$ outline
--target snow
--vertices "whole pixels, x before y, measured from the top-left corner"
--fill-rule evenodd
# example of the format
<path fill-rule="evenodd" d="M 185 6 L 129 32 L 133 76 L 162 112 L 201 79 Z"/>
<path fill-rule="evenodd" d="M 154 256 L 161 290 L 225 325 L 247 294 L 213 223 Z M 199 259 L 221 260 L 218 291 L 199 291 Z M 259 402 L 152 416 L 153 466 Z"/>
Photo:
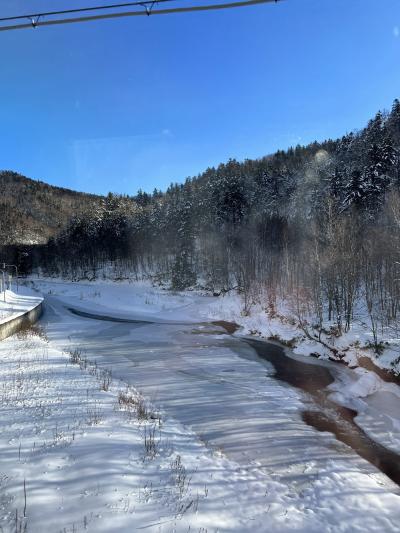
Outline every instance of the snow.
<path fill-rule="evenodd" d="M 23 314 L 37 306 L 42 300 L 42 298 L 37 296 L 33 291 L 26 287 L 21 286 L 18 293 L 8 290 L 4 292 L 0 292 L 0 324 L 4 323 Z"/>
<path fill-rule="evenodd" d="M 153 287 L 149 281 L 131 282 L 115 282 L 111 281 L 91 282 L 66 282 L 60 279 L 39 279 L 31 278 L 27 283 L 27 288 L 45 295 L 57 295 L 66 304 L 76 308 L 83 307 L 98 314 L 107 314 L 112 310 L 113 316 L 131 318 L 136 316 L 149 319 L 161 316 L 173 320 L 199 320 L 198 306 L 208 304 L 214 299 L 206 296 L 199 296 L 193 293 L 174 293 Z"/>
<path fill-rule="evenodd" d="M 316 340 L 307 338 L 299 326 L 297 317 L 294 311 L 296 304 L 287 299 L 277 297 L 272 312 L 268 307 L 268 295 L 263 296 L 258 295 L 256 300 L 263 300 L 265 304 L 256 303 L 252 306 L 248 315 L 243 315 L 243 302 L 238 294 L 232 292 L 217 299 L 205 309 L 205 315 L 238 323 L 242 328 L 243 334 L 254 334 L 264 338 L 271 338 L 285 342 L 289 342 L 293 347 L 295 353 L 305 355 L 317 355 L 322 358 L 326 359 L 334 357 L 334 353 Z M 360 307 L 355 310 L 355 318 L 349 331 L 343 334 L 338 338 L 324 335 L 320 336 L 328 345 L 344 354 L 344 361 L 351 366 L 357 366 L 358 359 L 363 356 L 367 357 L 372 360 L 374 364 L 381 368 L 400 373 L 400 339 L 387 327 L 381 340 L 387 344 L 383 354 L 377 357 L 371 349 L 367 349 L 368 344 L 373 342 L 372 334 L 367 324 L 368 320 L 364 309 Z M 306 316 L 308 328 L 311 334 L 319 335 L 311 326 L 313 322 L 312 316 Z M 327 329 L 335 324 L 326 321 L 323 327 Z"/>
<path fill-rule="evenodd" d="M 97 314 L 108 314 L 112 308 L 111 314 L 118 317 L 143 318 L 156 321 L 197 322 L 201 320 L 223 320 L 235 322 L 241 326 L 239 335 L 255 334 L 260 336 L 294 344 L 292 355 L 304 355 L 317 354 L 320 359 L 327 359 L 332 355 L 329 350 L 317 342 L 306 338 L 298 328 L 287 303 L 281 301 L 272 315 L 255 305 L 248 316 L 242 316 L 243 305 L 239 296 L 233 293 L 217 298 L 192 292 L 172 293 L 153 286 L 148 281 L 119 283 L 106 281 L 83 283 L 73 283 L 45 278 L 32 280 L 35 289 L 51 295 L 55 294 L 66 304 L 77 308 L 82 307 Z M 331 396 L 339 403 L 364 412 L 365 416 L 358 415 L 356 421 L 367 433 L 371 434 L 371 429 L 366 421 L 379 415 L 385 422 L 379 435 L 373 434 L 380 442 L 388 444 L 388 440 L 384 433 L 387 429 L 393 436 L 389 446 L 400 452 L 400 436 L 397 429 L 400 424 L 400 414 L 399 387 L 393 384 L 386 383 L 374 373 L 357 367 L 354 372 L 347 372 L 339 367 L 336 371 L 337 379 L 333 387 L 339 394 Z M 366 333 L 359 327 L 344 335 L 339 344 L 343 347 L 363 337 L 365 342 Z M 346 351 L 346 363 L 356 366 L 359 349 Z M 382 395 L 391 401 L 385 402 L 376 400 Z M 356 401 L 364 397 L 364 402 Z M 379 402 L 379 410 L 374 406 Z M 384 410 L 387 403 L 388 411 Z"/>
<path fill-rule="evenodd" d="M 2 531 L 14 531 L 16 509 L 22 524 L 26 523 L 29 531 L 132 531 L 142 528 L 151 531 L 187 531 L 189 526 L 198 530 L 230 530 L 251 531 L 255 524 L 260 526 L 269 507 L 279 500 L 284 487 L 278 483 L 266 480 L 260 473 L 243 470 L 237 464 L 211 452 L 197 437 L 174 420 L 143 421 L 128 415 L 118 404 L 118 393 L 127 391 L 125 385 L 115 381 L 108 391 L 101 391 L 101 379 L 71 364 L 67 355 L 52 348 L 47 341 L 34 335 L 9 339 L 0 344 L 2 363 L 0 370 L 2 397 L 0 413 L 1 492 L 0 505 Z M 155 426 L 156 455 L 153 459 L 145 452 L 144 437 Z M 276 511 L 270 510 L 271 519 L 280 522 L 279 513 L 283 509 L 279 505 Z M 23 480 L 26 484 L 27 518 L 23 518 L 24 501 Z"/>
<path fill-rule="evenodd" d="M 359 346 L 371 341 L 371 336 L 364 323 L 359 320 L 353 325 L 351 330 L 335 340 L 334 347 L 345 351 L 344 361 L 351 367 L 356 367 L 350 372 L 340 366 L 335 371 L 336 382 L 329 387 L 333 392 L 330 398 L 339 404 L 355 409 L 359 413 L 354 422 L 372 438 L 386 447 L 400 454 L 400 389 L 398 385 L 385 382 L 373 372 L 357 367 L 359 357 L 363 356 L 371 358 L 376 365 L 382 368 L 393 370 L 393 361 L 400 355 L 394 346 L 377 359 L 370 351 L 360 349 Z M 242 303 L 237 294 L 230 294 L 216 300 L 207 310 L 209 315 L 236 322 L 242 326 L 240 334 L 255 334 L 261 337 L 274 339 L 293 344 L 293 354 L 303 356 L 316 355 L 324 361 L 333 356 L 332 352 L 316 341 L 308 339 L 299 328 L 287 302 L 278 302 L 278 309 L 272 317 L 263 309 L 255 305 L 248 316 L 242 316 Z M 396 368 L 400 369 L 400 362 Z"/>
<path fill-rule="evenodd" d="M 299 326 L 298 318 L 293 310 L 295 306 L 293 302 L 280 298 L 275 303 L 276 308 L 271 312 L 267 305 L 263 306 L 258 303 L 253 305 L 248 315 L 243 315 L 243 303 L 239 295 L 230 293 L 217 299 L 204 309 L 204 316 L 213 317 L 235 322 L 241 326 L 241 333 L 256 335 L 264 338 L 276 340 L 288 344 L 296 354 L 317 356 L 323 359 L 335 359 L 334 352 L 316 340 L 308 338 Z M 356 318 L 353 322 L 350 330 L 339 337 L 329 336 L 322 334 L 321 338 L 327 345 L 340 352 L 343 360 L 351 367 L 355 367 L 359 364 L 362 357 L 368 358 L 378 367 L 400 375 L 400 339 L 389 329 L 384 330 L 382 338 L 385 348 L 383 353 L 378 356 L 367 346 L 373 343 L 372 334 L 367 324 L 367 318 L 363 309 L 359 308 L 355 312 Z M 318 336 L 318 332 L 311 327 L 313 321 L 311 316 L 307 316 L 307 327 L 311 335 Z M 326 322 L 323 328 L 328 329 L 335 324 Z M 263 299 L 268 302 L 267 296 Z"/>
<path fill-rule="evenodd" d="M 371 372 L 363 371 L 364 370 L 359 368 L 355 370 L 359 376 L 360 376 L 358 380 L 352 384 L 350 386 L 347 391 L 347 395 L 362 398 L 366 397 L 376 392 L 381 389 L 382 385 L 382 381 L 376 375 Z"/>
<path fill-rule="evenodd" d="M 352 408 L 358 412 L 355 421 L 370 437 L 384 446 L 400 454 L 400 389 L 398 385 L 384 381 L 374 373 L 361 368 L 355 368 L 350 375 L 342 373 L 339 378 L 328 388 L 333 391 L 330 397 L 337 403 Z"/>
<path fill-rule="evenodd" d="M 140 531 L 202 531 L 335 532 L 397 531 L 400 514 L 400 491 L 388 478 L 328 433 L 321 433 L 302 422 L 301 411 L 314 407 L 308 395 L 273 378 L 273 366 L 259 360 L 249 346 L 205 322 L 214 319 L 243 318 L 241 334 L 256 326 L 265 327 L 260 317 L 239 317 L 233 297 L 226 309 L 219 299 L 189 293 L 172 295 L 148 284 L 70 283 L 35 279 L 35 285 L 46 297 L 46 310 L 43 322 L 48 340 L 37 334 L 10 338 L 0 344 L 0 392 L 3 398 L 0 407 L 0 504 L 3 530 L 14 531 L 15 509 L 20 517 L 24 506 L 23 481 L 27 488 L 27 522 L 29 531 Z M 361 371 L 338 366 L 337 379 L 331 387 L 331 396 L 340 395 L 343 402 L 362 402 L 366 407 L 358 416 L 372 419 L 361 422 L 372 430 L 378 418 L 374 415 L 387 393 L 398 399 L 395 389 Z M 152 319 L 156 324 L 123 324 L 80 318 L 68 312 L 69 306 L 111 316 Z M 120 394 L 126 392 L 142 400 L 154 417 L 144 421 L 117 401 Z M 144 438 L 154 426 L 158 449 L 153 458 L 145 455 Z M 97 365 L 72 364 L 69 353 L 74 351 Z M 112 382 L 106 391 L 102 386 L 106 370 L 112 372 Z M 311 364 L 339 365 L 310 358 Z M 282 325 L 289 339 L 290 323 Z M 279 330 L 269 324 L 272 335 Z"/>

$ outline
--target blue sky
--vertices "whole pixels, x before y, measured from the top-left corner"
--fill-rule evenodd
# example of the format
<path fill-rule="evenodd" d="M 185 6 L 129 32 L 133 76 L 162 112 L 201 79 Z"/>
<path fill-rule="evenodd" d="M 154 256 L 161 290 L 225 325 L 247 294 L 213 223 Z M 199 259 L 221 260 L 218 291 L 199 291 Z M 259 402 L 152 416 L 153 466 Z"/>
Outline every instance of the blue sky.
<path fill-rule="evenodd" d="M 105 193 L 109 191 L 133 194 L 140 188 L 151 192 L 154 187 L 165 189 L 171 181 L 180 181 L 231 157 L 241 159 L 259 157 L 291 145 L 340 136 L 348 131 L 363 127 L 378 109 L 390 108 L 393 99 L 400 96 L 400 0 L 286 0 L 279 3 L 219 12 L 126 19 L 0 33 L 0 109 L 1 117 L 0 168 L 15 170 L 35 179 L 88 192 Z M 55 7 L 51 0 L 2 0 L 1 13 L 5 15 Z M 57 7 L 96 4 L 95 0 L 59 0 Z"/>

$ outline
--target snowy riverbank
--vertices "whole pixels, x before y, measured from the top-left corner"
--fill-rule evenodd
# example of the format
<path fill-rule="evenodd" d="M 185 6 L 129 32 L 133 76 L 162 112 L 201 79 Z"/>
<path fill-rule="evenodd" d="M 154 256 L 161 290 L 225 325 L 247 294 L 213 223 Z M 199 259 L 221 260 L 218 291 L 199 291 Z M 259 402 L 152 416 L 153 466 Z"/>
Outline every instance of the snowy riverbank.
<path fill-rule="evenodd" d="M 382 342 L 384 349 L 382 354 L 377 355 L 372 348 L 372 335 L 367 323 L 367 318 L 360 309 L 350 331 L 338 337 L 324 333 L 319 336 L 322 343 L 318 341 L 318 333 L 312 326 L 311 316 L 306 322 L 308 336 L 300 325 L 290 302 L 275 301 L 273 311 L 270 306 L 253 305 L 248 314 L 243 314 L 243 301 L 237 293 L 232 292 L 216 297 L 189 291 L 176 293 L 152 286 L 149 281 L 131 282 L 98 281 L 94 282 L 67 282 L 63 280 L 48 278 L 40 279 L 32 278 L 29 282 L 30 287 L 45 294 L 56 293 L 75 305 L 80 303 L 95 312 L 109 306 L 116 312 L 145 315 L 162 315 L 177 320 L 223 320 L 238 324 L 241 329 L 239 333 L 277 341 L 291 348 L 295 354 L 316 356 L 322 359 L 337 360 L 352 367 L 365 367 L 365 360 L 371 360 L 371 367 L 375 366 L 395 376 L 400 376 L 400 339 L 391 331 L 387 330 Z"/>
<path fill-rule="evenodd" d="M 5 340 L 0 346 L 3 363 L 0 374 L 2 397 L 0 420 L 2 521 L 14 532 L 16 509 L 20 523 L 28 523 L 28 531 L 130 531 L 142 528 L 155 532 L 190 531 L 303 531 L 311 532 L 396 531 L 400 507 L 397 487 L 380 472 L 326 432 L 321 433 L 301 422 L 301 412 L 312 405 L 304 394 L 273 379 L 272 365 L 257 362 L 248 350 L 239 355 L 240 342 L 201 324 L 207 317 L 228 318 L 217 314 L 222 300 L 192 293 L 171 294 L 144 283 L 73 283 L 34 280 L 37 289 L 48 295 L 48 310 L 44 322 L 50 341 L 46 340 L 39 329 L 30 334 Z M 80 318 L 68 312 L 69 306 L 105 315 L 157 322 L 139 327 Z M 335 381 L 336 392 L 353 391 L 352 402 L 362 398 L 353 372 L 339 365 L 341 379 Z M 366 425 L 378 438 L 389 434 L 367 420 Z M 26 488 L 25 517 L 24 479 Z M 395 448 L 395 440 L 387 444 Z"/>
<path fill-rule="evenodd" d="M 337 360 L 345 363 L 352 367 L 362 366 L 361 362 L 362 358 L 368 358 L 377 366 L 395 375 L 400 375 L 400 336 L 388 328 L 383 332 L 381 340 L 383 352 L 378 356 L 373 349 L 373 339 L 366 314 L 361 308 L 357 312 L 357 316 L 348 332 L 338 336 L 329 333 L 329 329 L 334 327 L 333 323 L 324 324 L 325 331 L 320 334 L 314 326 L 312 316 L 302 317 L 304 324 L 300 325 L 297 313 L 293 310 L 296 305 L 292 302 L 276 299 L 273 306 L 254 304 L 247 315 L 243 313 L 243 302 L 238 294 L 231 292 L 215 299 L 207 308 L 207 316 L 224 320 L 235 322 L 241 326 L 241 333 L 278 341 L 292 349 L 296 354 L 316 356 L 323 359 Z"/>
<path fill-rule="evenodd" d="M 334 354 L 316 340 L 310 340 L 296 324 L 296 320 L 288 305 L 281 304 L 273 315 L 259 306 L 253 306 L 249 315 L 243 316 L 243 304 L 239 296 L 232 292 L 218 298 L 189 291 L 175 293 L 153 286 L 149 281 L 133 282 L 120 282 L 106 281 L 73 283 L 58 279 L 33 279 L 29 281 L 30 289 L 51 295 L 57 295 L 68 305 L 84 308 L 98 314 L 107 314 L 111 308 L 114 316 L 194 322 L 198 321 L 223 320 L 238 323 L 241 327 L 238 335 L 250 335 L 278 341 L 290 346 L 293 353 L 300 355 L 316 355 L 323 360 L 334 359 Z M 331 386 L 332 398 L 338 403 L 356 410 L 359 414 L 356 421 L 365 431 L 384 445 L 400 452 L 400 415 L 396 412 L 400 396 L 400 386 L 387 382 L 376 374 L 358 365 L 359 358 L 366 357 L 380 367 L 398 371 L 399 363 L 393 364 L 398 356 L 396 339 L 392 339 L 392 348 L 377 358 L 370 349 L 362 349 L 370 339 L 369 331 L 359 323 L 350 332 L 338 339 L 326 339 L 344 355 L 343 362 L 356 369 L 350 382 L 343 376 Z M 386 423 L 371 423 L 368 403 L 382 409 L 382 397 L 385 397 L 388 408 Z"/>
<path fill-rule="evenodd" d="M 247 313 L 243 313 L 243 300 L 234 290 L 216 298 L 193 291 L 174 293 L 151 285 L 149 281 L 132 282 L 124 281 L 67 282 L 59 279 L 47 278 L 40 279 L 32 277 L 29 283 L 37 290 L 50 294 L 54 291 L 76 303 L 77 299 L 87 307 L 98 309 L 109 306 L 122 313 L 158 314 L 164 311 L 172 318 L 197 320 L 201 318 L 208 320 L 224 320 L 238 324 L 241 328 L 240 333 L 278 341 L 290 347 L 297 354 L 318 356 L 323 359 L 340 360 L 352 367 L 360 366 L 363 358 L 369 359 L 374 365 L 395 375 L 400 375 L 400 333 L 386 328 L 381 334 L 382 353 L 378 355 L 372 350 L 373 339 L 366 312 L 362 309 L 358 309 L 350 330 L 338 337 L 329 333 L 329 329 L 334 327 L 333 323 L 324 324 L 325 331 L 320 334 L 313 326 L 312 316 L 305 316 L 301 327 L 292 302 L 275 298 L 272 306 L 266 294 L 264 306 L 258 303 L 251 305 Z"/>

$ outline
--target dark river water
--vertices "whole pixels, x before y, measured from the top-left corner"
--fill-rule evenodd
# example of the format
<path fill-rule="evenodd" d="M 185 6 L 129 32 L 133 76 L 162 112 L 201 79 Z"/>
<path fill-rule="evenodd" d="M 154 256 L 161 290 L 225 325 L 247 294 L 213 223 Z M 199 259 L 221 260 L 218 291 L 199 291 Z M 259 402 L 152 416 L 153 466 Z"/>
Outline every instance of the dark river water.
<path fill-rule="evenodd" d="M 348 408 L 338 405 L 329 399 L 326 387 L 335 380 L 328 368 L 314 364 L 310 364 L 287 356 L 282 348 L 273 344 L 261 341 L 245 339 L 247 343 L 251 345 L 259 357 L 271 363 L 275 370 L 275 378 L 289 384 L 306 392 L 314 399 L 317 409 L 304 411 L 302 417 L 304 422 L 320 431 L 325 431 L 334 434 L 337 439 L 349 446 L 362 457 L 374 465 L 400 486 L 400 456 L 394 452 L 373 441 L 354 421 L 357 412 Z"/>

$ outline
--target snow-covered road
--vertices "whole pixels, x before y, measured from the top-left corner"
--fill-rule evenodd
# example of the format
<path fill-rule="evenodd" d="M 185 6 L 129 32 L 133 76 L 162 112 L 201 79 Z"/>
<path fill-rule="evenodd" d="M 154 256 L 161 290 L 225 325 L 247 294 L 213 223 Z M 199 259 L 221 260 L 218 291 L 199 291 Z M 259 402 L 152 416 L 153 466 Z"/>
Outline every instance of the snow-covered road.
<path fill-rule="evenodd" d="M 239 339 L 225 335 L 223 330 L 214 326 L 194 325 L 194 316 L 185 303 L 173 312 L 166 307 L 162 312 L 138 313 L 101 308 L 104 314 L 136 319 L 144 318 L 148 323 L 121 323 L 95 320 L 70 313 L 71 297 L 52 294 L 46 297 L 46 310 L 42 321 L 52 342 L 62 349 L 79 348 L 91 359 L 112 370 L 113 376 L 132 384 L 163 411 L 165 417 L 175 419 L 191 430 L 203 441 L 237 463 L 248 472 L 254 473 L 254 493 L 259 491 L 260 480 L 265 476 L 265 486 L 272 482 L 280 487 L 279 503 L 284 507 L 285 518 L 278 530 L 319 531 L 397 531 L 400 514 L 399 488 L 372 465 L 329 433 L 319 432 L 303 422 L 302 411 L 316 409 L 313 398 L 300 390 L 275 379 L 273 365 L 259 359 L 252 348 Z M 266 518 L 264 531 L 278 531 L 271 517 L 270 523 Z M 75 300 L 75 307 L 93 311 L 93 306 Z M 238 501 L 247 499 L 253 488 L 247 484 L 246 494 L 238 494 Z M 343 374 L 342 381 L 347 387 L 353 382 L 349 374 Z M 181 323 L 166 324 L 169 317 Z"/>

